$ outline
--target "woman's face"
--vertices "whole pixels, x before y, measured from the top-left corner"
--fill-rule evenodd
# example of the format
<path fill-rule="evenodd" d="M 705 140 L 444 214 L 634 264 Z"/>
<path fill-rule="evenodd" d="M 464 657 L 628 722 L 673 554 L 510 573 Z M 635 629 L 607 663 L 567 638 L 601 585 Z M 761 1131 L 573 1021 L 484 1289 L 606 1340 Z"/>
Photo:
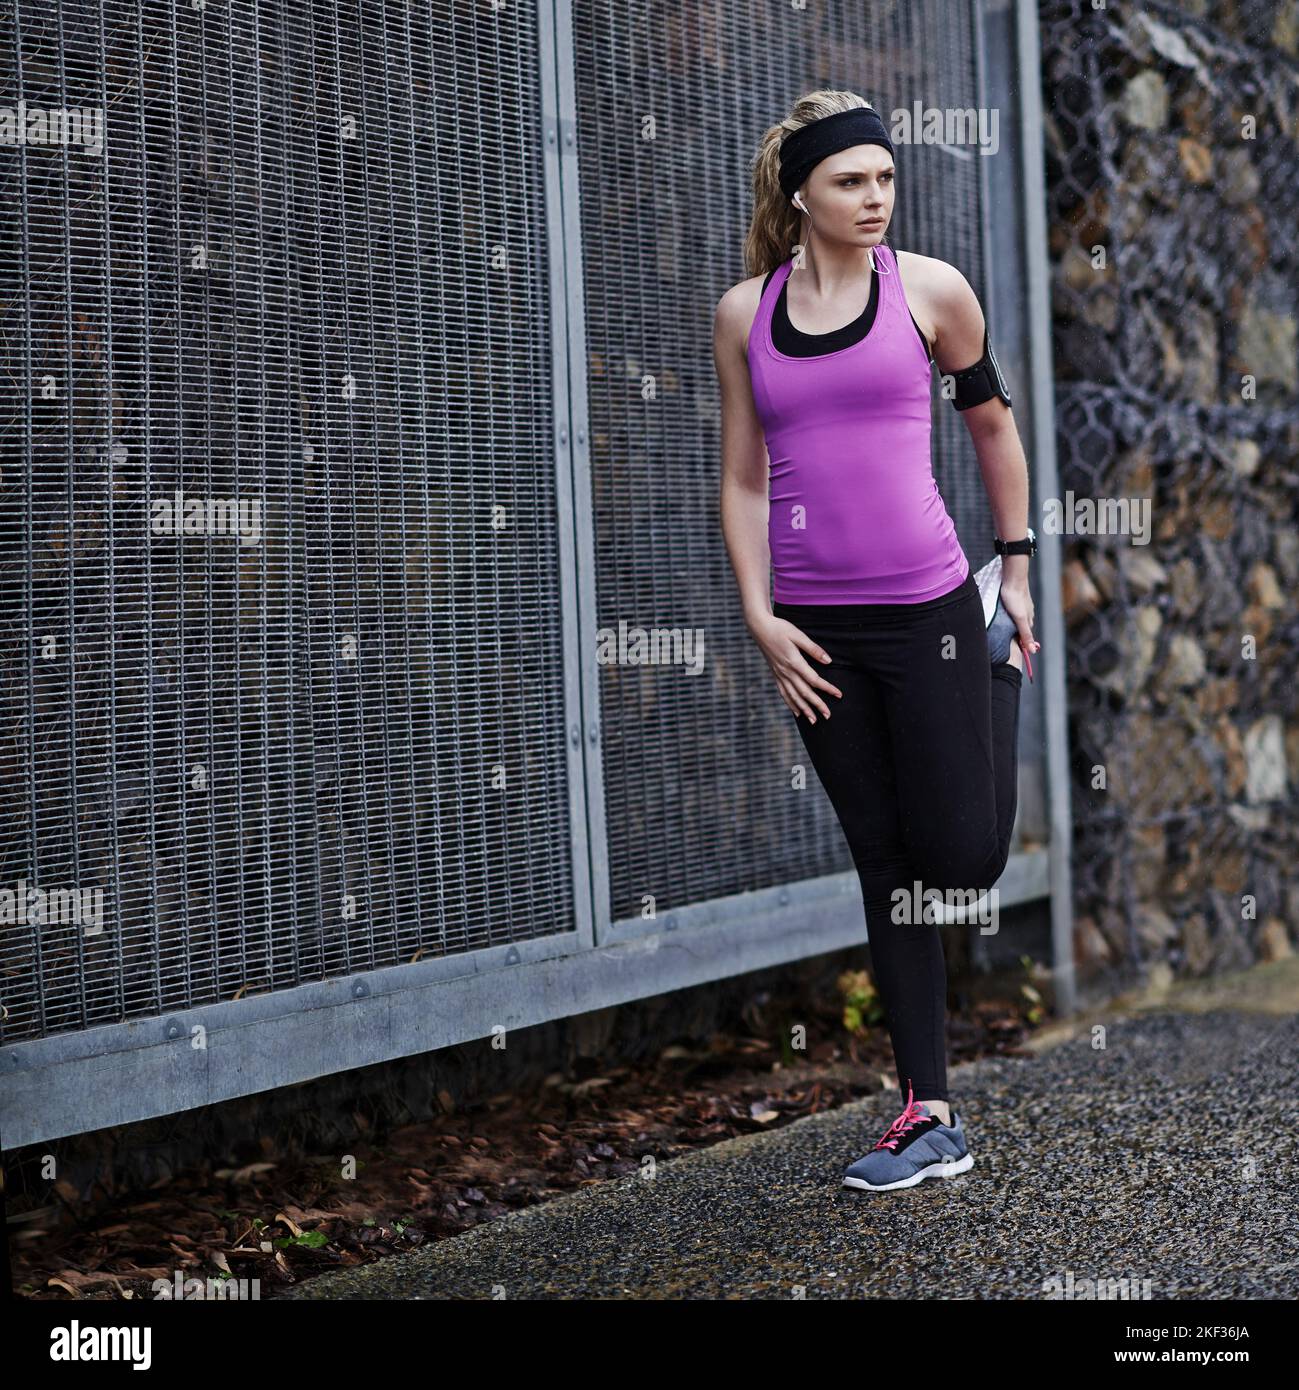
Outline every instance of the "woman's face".
<path fill-rule="evenodd" d="M 888 150 L 878 144 L 861 144 L 827 157 L 814 167 L 802 189 L 802 200 L 808 207 L 814 227 L 821 237 L 862 246 L 875 245 L 882 241 L 891 219 L 894 203 L 894 162 Z"/>

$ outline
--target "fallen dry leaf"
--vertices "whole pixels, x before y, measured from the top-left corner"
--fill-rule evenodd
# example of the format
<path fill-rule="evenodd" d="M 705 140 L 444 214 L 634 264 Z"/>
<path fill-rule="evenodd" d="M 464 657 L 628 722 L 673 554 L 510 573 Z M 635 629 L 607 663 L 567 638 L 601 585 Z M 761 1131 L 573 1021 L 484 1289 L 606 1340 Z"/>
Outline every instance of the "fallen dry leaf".
<path fill-rule="evenodd" d="M 277 1213 L 274 1221 L 282 1223 L 288 1227 L 292 1236 L 296 1237 L 303 1234 L 302 1228 L 285 1213 L 282 1211 Z"/>
<path fill-rule="evenodd" d="M 215 1177 L 238 1182 L 247 1181 L 256 1176 L 273 1171 L 278 1165 L 273 1162 L 262 1162 L 249 1164 L 236 1169 L 227 1168 L 218 1170 L 214 1173 Z"/>

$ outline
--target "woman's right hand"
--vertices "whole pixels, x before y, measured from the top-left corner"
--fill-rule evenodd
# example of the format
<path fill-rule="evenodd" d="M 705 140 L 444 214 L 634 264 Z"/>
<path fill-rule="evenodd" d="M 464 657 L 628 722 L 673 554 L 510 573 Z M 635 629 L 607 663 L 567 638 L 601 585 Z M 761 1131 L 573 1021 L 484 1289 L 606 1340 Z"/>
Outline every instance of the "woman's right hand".
<path fill-rule="evenodd" d="M 818 674 L 803 656 L 804 651 L 826 665 L 832 659 L 824 649 L 789 621 L 768 613 L 753 620 L 748 626 L 773 671 L 782 698 L 795 715 L 805 714 L 813 725 L 816 721 L 814 710 L 819 710 L 827 720 L 831 716 L 828 707 L 816 692 L 821 689 L 842 699 L 842 692 Z"/>

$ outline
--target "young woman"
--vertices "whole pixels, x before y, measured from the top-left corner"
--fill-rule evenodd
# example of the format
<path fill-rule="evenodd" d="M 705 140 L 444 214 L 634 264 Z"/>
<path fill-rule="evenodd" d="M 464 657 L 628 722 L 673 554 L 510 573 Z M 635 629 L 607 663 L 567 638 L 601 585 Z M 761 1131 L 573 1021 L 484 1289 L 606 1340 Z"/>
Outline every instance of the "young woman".
<path fill-rule="evenodd" d="M 1027 525 L 1028 481 L 1025 459 L 977 298 L 961 272 L 940 260 L 892 250 L 885 239 L 895 203 L 893 146 L 877 112 L 853 92 L 819 91 L 800 98 L 789 117 L 767 131 L 754 164 L 754 211 L 745 251 L 750 277 L 727 291 L 716 308 L 715 357 L 722 396 L 721 523 L 750 632 L 766 658 L 850 845 L 862 888 L 872 964 L 908 1104 L 873 1148 L 846 1170 L 846 1185 L 884 1191 L 966 1171 L 973 1163 L 959 1115 L 950 1111 L 946 1072 L 946 973 L 938 925 L 908 910 L 930 890 L 977 892 L 992 886 L 1005 867 L 1016 808 L 1018 711 L 1024 658 L 1037 650 L 1027 572 L 1036 541 Z M 954 379 L 954 400 L 972 435 L 997 531 L 996 557 L 973 574 L 933 477 L 930 450 L 932 362 Z"/>

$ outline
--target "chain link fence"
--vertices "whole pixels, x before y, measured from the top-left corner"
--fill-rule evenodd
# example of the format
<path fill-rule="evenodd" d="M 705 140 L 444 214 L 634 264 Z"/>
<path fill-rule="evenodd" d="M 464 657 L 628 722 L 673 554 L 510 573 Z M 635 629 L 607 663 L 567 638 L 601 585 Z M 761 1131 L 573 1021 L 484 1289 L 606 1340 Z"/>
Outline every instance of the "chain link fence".
<path fill-rule="evenodd" d="M 1091 8 L 1090 0 L 1050 0 L 1040 6 L 1053 307 L 1060 498 L 1040 500 L 1042 525 L 1065 532 L 1064 597 L 1073 772 L 1075 945 L 1081 976 L 1146 969 L 1161 962 L 1178 975 L 1216 972 L 1287 954 L 1299 909 L 1295 773 L 1299 764 L 1293 591 L 1299 579 L 1296 314 L 1299 281 L 1299 9 L 1295 5 L 1203 2 Z"/>
<path fill-rule="evenodd" d="M 536 7 L 449 36 L 427 10 L 379 6 L 358 26 L 339 5 L 156 9 L 107 0 L 96 8 L 12 0 L 0 7 L 0 102 L 15 102 L 24 138 L 0 138 L 0 505 L 0 782 L 0 892 L 23 902 L 0 916 L 5 977 L 0 1041 L 8 1043 L 563 933 L 574 921 L 558 485 L 551 455 L 553 362 Z M 45 138 L 72 114 L 77 141 Z"/>

